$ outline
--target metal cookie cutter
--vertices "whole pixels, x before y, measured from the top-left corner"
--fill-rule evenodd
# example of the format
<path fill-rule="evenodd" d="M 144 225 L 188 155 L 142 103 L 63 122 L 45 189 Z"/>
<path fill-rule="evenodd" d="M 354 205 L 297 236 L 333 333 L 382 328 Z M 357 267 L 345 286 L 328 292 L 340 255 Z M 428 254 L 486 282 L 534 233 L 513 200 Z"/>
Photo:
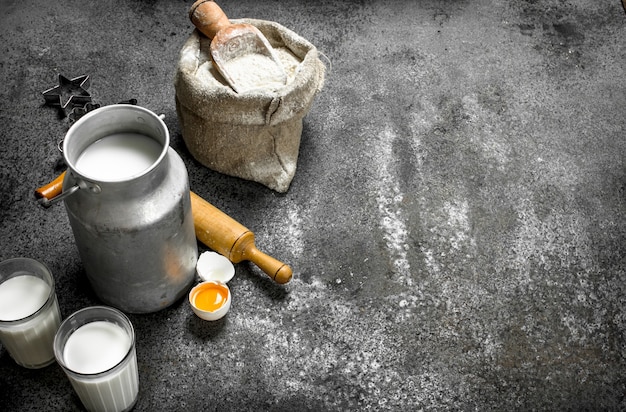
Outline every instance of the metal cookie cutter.
<path fill-rule="evenodd" d="M 59 73 L 59 85 L 51 88 L 43 92 L 43 97 L 48 105 L 60 107 L 63 111 L 71 110 L 76 106 L 83 106 L 86 104 L 91 102 L 91 96 L 86 89 L 89 87 L 89 76 L 85 75 L 70 79 L 69 79 Z"/>

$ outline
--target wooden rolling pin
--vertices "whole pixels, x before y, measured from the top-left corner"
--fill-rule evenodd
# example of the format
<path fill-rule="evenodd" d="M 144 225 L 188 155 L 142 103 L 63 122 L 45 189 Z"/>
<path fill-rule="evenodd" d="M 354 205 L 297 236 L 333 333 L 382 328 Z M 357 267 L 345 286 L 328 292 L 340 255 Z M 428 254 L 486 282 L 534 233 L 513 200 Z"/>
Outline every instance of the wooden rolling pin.
<path fill-rule="evenodd" d="M 236 263 L 246 260 L 253 262 L 271 278 L 277 283 L 282 284 L 289 282 L 292 277 L 292 270 L 289 266 L 258 250 L 256 246 L 254 233 L 232 218 L 193 192 L 190 192 L 192 213 L 194 221 L 195 232 L 197 239 L 210 248 L 228 258 L 231 262 Z M 35 197 L 49 200 L 61 194 L 63 181 L 66 172 L 64 172 L 51 182 L 35 190 Z"/>

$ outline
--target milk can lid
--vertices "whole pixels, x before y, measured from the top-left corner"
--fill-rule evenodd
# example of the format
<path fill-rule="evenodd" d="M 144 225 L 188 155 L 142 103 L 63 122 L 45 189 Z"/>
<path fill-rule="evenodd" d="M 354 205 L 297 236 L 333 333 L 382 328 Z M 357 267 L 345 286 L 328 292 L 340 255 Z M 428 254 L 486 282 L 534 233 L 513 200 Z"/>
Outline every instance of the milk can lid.
<path fill-rule="evenodd" d="M 202 281 L 218 281 L 224 283 L 226 283 L 232 279 L 235 273 L 235 269 L 234 266 L 229 259 L 215 252 L 205 251 L 200 256 L 197 263 L 196 270 L 198 275 Z"/>

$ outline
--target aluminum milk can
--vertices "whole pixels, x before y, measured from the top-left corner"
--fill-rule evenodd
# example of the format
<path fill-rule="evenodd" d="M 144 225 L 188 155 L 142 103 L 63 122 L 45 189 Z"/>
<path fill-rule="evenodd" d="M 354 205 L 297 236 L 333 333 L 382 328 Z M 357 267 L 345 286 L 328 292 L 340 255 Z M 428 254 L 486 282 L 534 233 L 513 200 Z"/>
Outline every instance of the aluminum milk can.
<path fill-rule="evenodd" d="M 78 250 L 88 279 L 94 291 L 103 302 L 129 313 L 145 313 L 157 311 L 171 305 L 188 291 L 194 280 L 198 252 L 191 207 L 187 170 L 181 158 L 169 145 L 169 132 L 164 122 L 151 111 L 137 106 L 120 104 L 102 107 L 86 114 L 71 127 L 63 141 L 63 153 L 68 169 L 63 183 L 64 201 Z M 158 144 L 153 161 L 149 159 L 145 169 L 127 175 L 109 176 L 108 171 L 115 172 L 133 164 L 134 160 L 125 159 L 124 147 L 112 147 L 118 152 L 98 152 L 101 169 L 89 169 L 84 166 L 99 166 L 97 161 L 86 162 L 81 157 L 94 148 L 93 143 L 109 141 L 109 137 L 121 135 L 132 136 L 122 141 L 126 144 L 149 136 L 151 145 Z"/>

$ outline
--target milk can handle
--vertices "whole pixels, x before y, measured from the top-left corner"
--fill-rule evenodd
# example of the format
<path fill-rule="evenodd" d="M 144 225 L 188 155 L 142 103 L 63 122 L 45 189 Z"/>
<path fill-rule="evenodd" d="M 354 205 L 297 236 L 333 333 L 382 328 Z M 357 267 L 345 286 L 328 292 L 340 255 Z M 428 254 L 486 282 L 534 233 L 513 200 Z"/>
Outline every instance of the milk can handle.
<path fill-rule="evenodd" d="M 64 172 L 48 184 L 38 188 L 35 191 L 35 195 L 38 199 L 39 204 L 47 208 L 53 204 L 71 195 L 81 188 L 77 184 L 64 191 L 61 189 L 66 172 Z"/>

